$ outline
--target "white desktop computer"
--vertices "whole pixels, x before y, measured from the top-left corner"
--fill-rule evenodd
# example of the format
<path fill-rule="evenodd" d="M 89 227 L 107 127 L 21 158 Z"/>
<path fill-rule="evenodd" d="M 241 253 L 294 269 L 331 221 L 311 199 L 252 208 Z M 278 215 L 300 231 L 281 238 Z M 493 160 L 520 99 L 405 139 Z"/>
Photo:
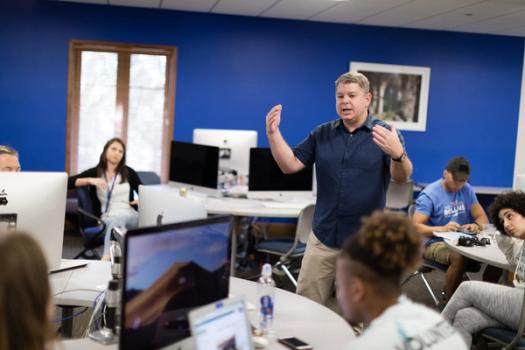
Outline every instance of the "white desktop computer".
<path fill-rule="evenodd" d="M 244 176 L 248 175 L 249 169 L 249 156 L 250 148 L 257 147 L 257 131 L 251 130 L 236 130 L 214 129 L 194 129 L 193 134 L 193 143 L 196 144 L 206 145 L 219 147 L 219 167 L 225 171 L 229 169 L 235 170 L 238 175 Z"/>
<path fill-rule="evenodd" d="M 61 262 L 63 243 L 67 186 L 67 173 L 41 172 L 24 172 L 14 173 L 0 172 L 0 231 L 17 231 L 24 232 L 32 236 L 41 245 L 51 271 L 61 268 Z"/>

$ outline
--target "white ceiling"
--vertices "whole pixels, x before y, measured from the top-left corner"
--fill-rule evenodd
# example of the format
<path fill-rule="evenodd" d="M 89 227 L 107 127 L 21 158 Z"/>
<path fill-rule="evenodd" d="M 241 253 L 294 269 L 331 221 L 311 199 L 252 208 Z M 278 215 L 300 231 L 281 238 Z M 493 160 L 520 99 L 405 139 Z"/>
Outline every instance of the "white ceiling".
<path fill-rule="evenodd" d="M 196 0 L 58 0 L 63 1 L 110 5 L 154 8 L 249 16 L 257 17 L 280 18 L 324 22 L 330 22 L 440 30 L 520 36 L 525 38 L 525 0 L 342 0 Z"/>

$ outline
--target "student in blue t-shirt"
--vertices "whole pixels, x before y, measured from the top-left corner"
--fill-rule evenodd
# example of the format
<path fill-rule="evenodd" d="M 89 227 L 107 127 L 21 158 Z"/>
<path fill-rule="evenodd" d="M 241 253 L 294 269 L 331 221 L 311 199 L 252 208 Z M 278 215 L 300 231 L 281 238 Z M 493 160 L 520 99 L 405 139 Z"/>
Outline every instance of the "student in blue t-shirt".
<path fill-rule="evenodd" d="M 476 234 L 480 232 L 484 224 L 488 224 L 488 218 L 483 208 L 478 202 L 477 198 L 472 188 L 467 182 L 470 175 L 470 164 L 464 157 L 455 157 L 450 159 L 443 173 L 443 178 L 430 184 L 421 192 L 416 201 L 416 208 L 413 219 L 419 232 L 426 237 L 424 258 L 448 266 L 445 279 L 445 295 L 448 300 L 461 282 L 467 259 L 458 253 L 451 250 L 442 239 L 433 235 L 434 232 L 442 232 L 466 230 Z"/>

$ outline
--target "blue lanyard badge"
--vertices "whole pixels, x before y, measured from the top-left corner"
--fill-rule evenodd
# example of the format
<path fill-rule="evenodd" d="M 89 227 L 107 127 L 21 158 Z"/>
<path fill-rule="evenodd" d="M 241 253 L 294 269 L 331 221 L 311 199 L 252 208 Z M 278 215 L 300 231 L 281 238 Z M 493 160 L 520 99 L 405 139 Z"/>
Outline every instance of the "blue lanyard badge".
<path fill-rule="evenodd" d="M 107 199 L 105 208 L 104 213 L 107 213 L 109 206 L 113 190 L 115 185 L 116 179 L 118 174 L 115 174 L 113 178 L 112 184 L 110 188 L 108 188 L 107 195 Z M 104 177 L 106 181 L 107 182 L 108 182 L 106 174 L 104 172 Z"/>

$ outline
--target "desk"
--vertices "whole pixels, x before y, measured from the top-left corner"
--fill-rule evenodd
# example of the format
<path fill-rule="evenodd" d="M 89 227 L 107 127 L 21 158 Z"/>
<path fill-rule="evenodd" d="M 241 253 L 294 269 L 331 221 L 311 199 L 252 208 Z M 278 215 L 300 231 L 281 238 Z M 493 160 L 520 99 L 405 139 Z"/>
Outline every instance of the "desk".
<path fill-rule="evenodd" d="M 505 256 L 501 251 L 497 245 L 495 241 L 491 241 L 490 245 L 482 247 L 482 246 L 465 247 L 456 245 L 457 242 L 453 240 L 449 240 L 445 239 L 445 243 L 453 250 L 461 254 L 462 255 L 477 261 L 490 265 L 495 266 L 508 271 L 514 272 L 515 266 L 509 264 Z"/>
<path fill-rule="evenodd" d="M 93 260 L 83 260 L 88 264 L 84 267 L 51 274 L 49 278 L 54 301 L 54 304 L 63 309 L 62 318 L 69 319 L 62 322 L 62 333 L 68 337 L 72 336 L 73 312 L 74 307 L 92 307 L 95 299 L 100 293 L 106 289 L 108 282 L 111 278 L 111 269 L 110 262 Z"/>
<path fill-rule="evenodd" d="M 313 197 L 311 200 L 289 201 L 279 202 L 283 205 L 279 207 L 264 207 L 265 202 L 258 200 L 231 198 L 219 198 L 207 197 L 205 201 L 206 208 L 209 214 L 220 214 L 233 215 L 234 217 L 231 247 L 231 266 L 230 275 L 235 276 L 236 268 L 237 242 L 238 230 L 241 218 L 246 216 L 253 217 L 268 217 L 291 218 L 297 218 L 304 207 L 316 201 Z M 287 202 L 291 207 L 286 207 Z"/>
<path fill-rule="evenodd" d="M 276 289 L 275 310 L 275 324 L 276 337 L 295 336 L 309 343 L 317 350 L 338 348 L 351 341 L 355 336 L 347 322 L 334 312 L 323 306 L 299 295 L 280 289 Z M 257 292 L 257 283 L 232 277 L 230 281 L 230 295 L 235 296 L 244 296 L 247 301 L 256 304 Z M 118 345 L 105 346 L 95 342 L 88 338 L 66 340 L 61 343 L 63 350 L 101 349 L 106 350 L 117 349 Z M 269 345 L 266 349 L 288 349 L 275 341 Z M 193 349 L 192 341 L 185 341 L 181 349 Z M 248 313 L 253 322 L 257 316 L 256 310 L 252 310 Z M 92 272 L 84 271 L 87 279 Z M 82 274 L 78 274 L 71 279 L 79 279 Z M 178 349 L 178 347 L 167 347 Z"/>

